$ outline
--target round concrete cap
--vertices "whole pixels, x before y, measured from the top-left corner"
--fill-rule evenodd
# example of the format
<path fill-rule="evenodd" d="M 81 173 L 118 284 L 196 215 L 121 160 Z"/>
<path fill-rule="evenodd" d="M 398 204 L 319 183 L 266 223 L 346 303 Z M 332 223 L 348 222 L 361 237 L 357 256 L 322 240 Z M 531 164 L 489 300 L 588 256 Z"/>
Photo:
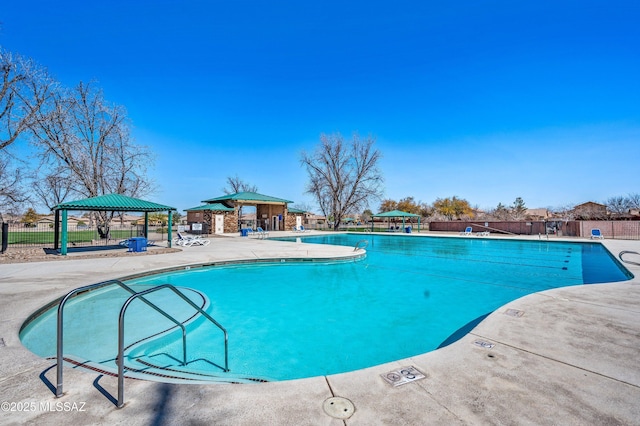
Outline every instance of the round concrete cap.
<path fill-rule="evenodd" d="M 346 419 L 352 416 L 355 411 L 355 407 L 351 401 L 345 398 L 341 397 L 331 397 L 324 401 L 323 408 L 326 414 L 335 418 L 342 419 Z"/>

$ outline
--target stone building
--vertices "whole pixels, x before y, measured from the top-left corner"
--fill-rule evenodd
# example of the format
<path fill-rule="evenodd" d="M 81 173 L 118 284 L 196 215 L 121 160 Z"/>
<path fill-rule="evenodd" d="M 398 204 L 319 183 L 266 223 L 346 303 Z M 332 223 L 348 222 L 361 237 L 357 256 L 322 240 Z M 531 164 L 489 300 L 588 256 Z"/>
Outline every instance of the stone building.
<path fill-rule="evenodd" d="M 187 224 L 193 228 L 202 228 L 202 233 L 212 233 L 217 234 L 239 232 L 242 226 L 246 226 L 253 228 L 260 227 L 267 231 L 290 230 L 295 226 L 300 224 L 302 217 L 298 210 L 289 211 L 288 205 L 291 201 L 252 192 L 238 192 L 202 201 L 203 205 L 185 210 L 187 214 Z M 256 212 L 248 215 L 240 215 L 242 207 L 247 207 Z M 247 224 L 246 216 L 250 216 L 252 220 Z"/>

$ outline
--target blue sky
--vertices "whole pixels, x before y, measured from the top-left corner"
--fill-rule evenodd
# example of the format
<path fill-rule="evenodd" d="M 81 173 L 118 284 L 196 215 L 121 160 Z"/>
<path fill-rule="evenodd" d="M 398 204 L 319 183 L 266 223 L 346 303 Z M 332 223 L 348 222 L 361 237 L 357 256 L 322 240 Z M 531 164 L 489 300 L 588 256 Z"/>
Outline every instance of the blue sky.
<path fill-rule="evenodd" d="M 163 1 L 26 1 L 5 3 L 0 10 L 0 46 L 36 60 L 67 87 L 95 79 L 109 101 L 127 107 L 136 142 L 150 146 L 157 156 L 151 174 L 158 189 L 149 199 L 182 209 L 199 205 L 201 200 L 220 196 L 227 177 L 236 175 L 259 188 L 259 192 L 314 206 L 313 199 L 305 193 L 306 172 L 299 163 L 301 150 L 313 151 L 322 133 L 373 135 L 383 156 L 380 165 L 385 178 L 385 197 L 397 200 L 410 195 L 423 202 L 456 195 L 485 210 L 522 197 L 528 207 L 558 207 L 640 192 L 640 4 L 636 1 L 562 1 L 354 2 Z"/>

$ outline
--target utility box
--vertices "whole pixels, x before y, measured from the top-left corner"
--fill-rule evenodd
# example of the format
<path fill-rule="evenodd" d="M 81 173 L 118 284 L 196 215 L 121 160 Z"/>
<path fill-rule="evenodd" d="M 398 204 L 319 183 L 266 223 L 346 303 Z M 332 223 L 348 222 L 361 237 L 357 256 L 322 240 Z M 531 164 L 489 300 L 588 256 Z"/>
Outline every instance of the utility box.
<path fill-rule="evenodd" d="M 130 253 L 131 252 L 143 252 L 147 250 L 147 239 L 143 237 L 134 237 L 129 239 L 128 248 Z"/>

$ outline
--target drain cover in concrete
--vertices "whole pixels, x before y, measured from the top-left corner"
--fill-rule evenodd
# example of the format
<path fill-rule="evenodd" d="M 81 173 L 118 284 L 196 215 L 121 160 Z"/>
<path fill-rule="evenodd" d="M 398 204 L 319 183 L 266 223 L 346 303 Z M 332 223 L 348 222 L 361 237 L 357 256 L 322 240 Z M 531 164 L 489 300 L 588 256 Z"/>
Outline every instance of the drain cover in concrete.
<path fill-rule="evenodd" d="M 395 387 L 421 379 L 427 377 L 421 372 L 412 366 L 408 366 L 400 369 L 389 372 L 381 375 L 384 380 Z"/>
<path fill-rule="evenodd" d="M 475 340 L 473 343 L 477 346 L 487 349 L 492 349 L 495 345 L 494 343 L 488 342 L 481 340 Z"/>
<path fill-rule="evenodd" d="M 324 401 L 323 406 L 325 413 L 332 417 L 340 419 L 346 419 L 352 416 L 355 410 L 353 403 L 349 400 L 345 398 L 341 397 L 332 397 Z"/>
<path fill-rule="evenodd" d="M 515 309 L 507 309 L 504 314 L 515 317 L 519 317 L 523 316 L 524 312 L 524 311 L 519 310 Z"/>

